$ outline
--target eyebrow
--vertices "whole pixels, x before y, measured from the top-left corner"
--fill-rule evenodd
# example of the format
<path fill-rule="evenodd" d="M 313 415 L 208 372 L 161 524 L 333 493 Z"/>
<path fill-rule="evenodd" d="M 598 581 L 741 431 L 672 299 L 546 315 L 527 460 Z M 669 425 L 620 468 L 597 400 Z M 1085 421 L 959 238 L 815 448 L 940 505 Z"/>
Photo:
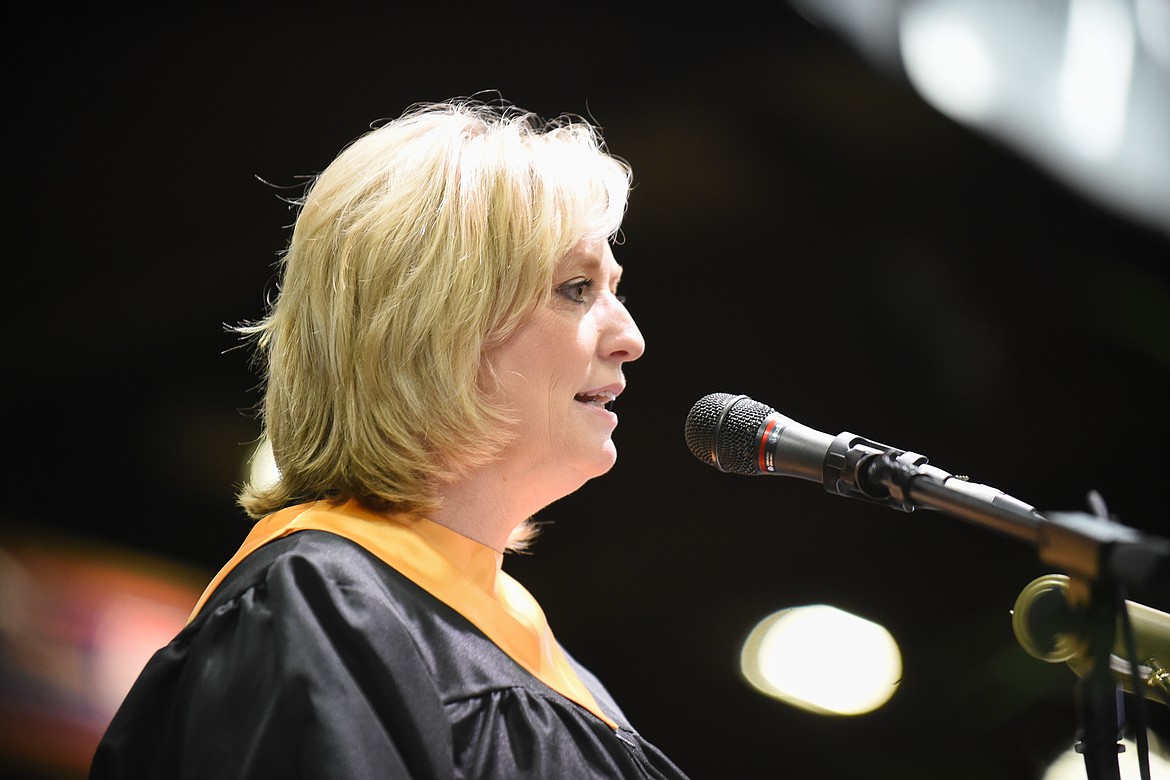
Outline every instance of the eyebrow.
<path fill-rule="evenodd" d="M 579 254 L 572 254 L 565 257 L 558 265 L 561 270 L 567 270 L 572 268 L 576 268 L 593 273 L 600 273 L 607 265 L 603 258 Z M 615 276 L 620 276 L 622 267 L 614 262 Z"/>
<path fill-rule="evenodd" d="M 600 276 L 606 268 L 612 268 L 610 275 L 610 286 L 616 289 L 623 276 L 624 267 L 611 255 L 612 264 L 606 260 L 604 254 L 600 255 L 587 254 L 575 251 L 564 257 L 557 265 L 557 275 L 577 270 L 593 277 Z"/>

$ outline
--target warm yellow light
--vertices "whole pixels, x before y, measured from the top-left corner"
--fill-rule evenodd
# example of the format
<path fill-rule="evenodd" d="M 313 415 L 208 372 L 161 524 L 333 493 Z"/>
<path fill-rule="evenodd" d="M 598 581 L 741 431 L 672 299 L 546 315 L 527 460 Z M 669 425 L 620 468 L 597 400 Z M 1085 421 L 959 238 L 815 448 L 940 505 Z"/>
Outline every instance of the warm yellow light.
<path fill-rule="evenodd" d="M 247 461 L 246 467 L 248 482 L 253 485 L 259 487 L 274 484 L 280 475 L 273 456 L 270 440 L 265 436 L 260 439 Z"/>
<path fill-rule="evenodd" d="M 894 639 L 885 628 L 871 621 L 828 605 L 813 605 L 782 610 L 764 619 L 750 632 L 741 652 L 741 671 L 746 680 L 761 692 L 797 707 L 822 714 L 857 715 L 875 710 L 889 700 L 900 682 L 902 668 L 900 651 Z"/>

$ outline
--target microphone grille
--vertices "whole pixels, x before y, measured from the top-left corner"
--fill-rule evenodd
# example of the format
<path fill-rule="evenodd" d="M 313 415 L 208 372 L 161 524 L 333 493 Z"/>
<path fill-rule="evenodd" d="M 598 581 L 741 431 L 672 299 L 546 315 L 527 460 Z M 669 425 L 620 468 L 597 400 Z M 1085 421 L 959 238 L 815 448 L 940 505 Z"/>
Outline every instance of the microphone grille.
<path fill-rule="evenodd" d="M 759 475 L 755 449 L 755 438 L 760 425 L 775 410 L 746 396 L 715 392 L 706 396 L 694 404 L 686 420 L 685 437 L 689 449 L 696 458 L 725 472 L 747 475 Z"/>

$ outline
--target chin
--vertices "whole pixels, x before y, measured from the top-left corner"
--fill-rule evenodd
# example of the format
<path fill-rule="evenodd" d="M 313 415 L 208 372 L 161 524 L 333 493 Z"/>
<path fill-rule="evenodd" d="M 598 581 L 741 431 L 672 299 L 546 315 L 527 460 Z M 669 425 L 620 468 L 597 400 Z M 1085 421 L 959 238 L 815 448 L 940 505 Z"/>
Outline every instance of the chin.
<path fill-rule="evenodd" d="M 562 473 L 573 483 L 569 492 L 573 492 L 589 481 L 608 473 L 616 463 L 618 453 L 611 440 L 590 449 L 589 453 L 580 452 L 571 459 L 563 457 L 560 463 L 568 468 Z"/>
<path fill-rule="evenodd" d="M 590 474 L 588 478 L 591 479 L 608 473 L 614 466 L 617 460 L 617 452 L 616 448 L 611 441 L 608 440 L 589 465 Z"/>

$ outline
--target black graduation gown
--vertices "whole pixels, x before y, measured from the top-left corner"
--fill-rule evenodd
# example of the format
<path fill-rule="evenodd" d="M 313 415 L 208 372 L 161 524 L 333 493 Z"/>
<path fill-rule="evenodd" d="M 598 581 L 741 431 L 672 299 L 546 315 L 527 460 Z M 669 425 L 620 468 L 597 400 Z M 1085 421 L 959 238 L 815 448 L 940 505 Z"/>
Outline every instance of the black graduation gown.
<path fill-rule="evenodd" d="M 246 558 L 230 573 L 192 623 L 149 661 L 104 735 L 91 768 L 90 780 L 156 778 L 171 780 L 293 778 L 684 778 L 682 771 L 634 730 L 595 676 L 569 659 L 605 714 L 619 725 L 618 731 L 532 676 L 462 616 L 357 544 L 329 532 L 307 530 L 270 542 Z"/>

